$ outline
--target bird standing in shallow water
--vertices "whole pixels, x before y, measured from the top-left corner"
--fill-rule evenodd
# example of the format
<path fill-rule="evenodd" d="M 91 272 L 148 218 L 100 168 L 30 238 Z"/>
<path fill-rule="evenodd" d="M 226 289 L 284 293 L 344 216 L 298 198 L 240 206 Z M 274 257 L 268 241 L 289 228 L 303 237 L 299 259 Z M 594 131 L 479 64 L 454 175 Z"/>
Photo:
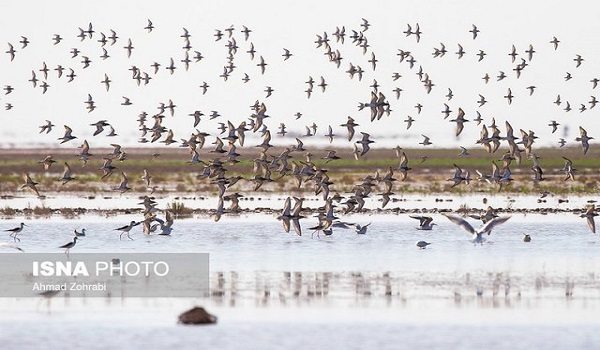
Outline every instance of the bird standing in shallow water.
<path fill-rule="evenodd" d="M 15 228 L 4 230 L 7 232 L 11 232 L 9 236 L 13 238 L 15 242 L 20 240 L 21 239 L 17 238 L 17 234 L 21 232 L 26 225 L 24 223 L 20 223 L 20 226 Z"/>
<path fill-rule="evenodd" d="M 72 242 L 70 242 L 59 247 L 65 249 L 65 254 L 67 254 L 67 258 L 69 256 L 69 252 L 71 248 L 72 248 L 76 245 L 77 237 L 74 237 Z"/>
<path fill-rule="evenodd" d="M 130 230 L 134 227 L 140 224 L 141 223 L 132 220 L 129 224 L 115 229 L 116 230 L 122 231 L 122 233 L 120 235 L 120 240 L 122 239 L 122 235 L 127 233 L 127 237 L 131 240 L 133 240 L 134 239 L 130 237 Z"/>

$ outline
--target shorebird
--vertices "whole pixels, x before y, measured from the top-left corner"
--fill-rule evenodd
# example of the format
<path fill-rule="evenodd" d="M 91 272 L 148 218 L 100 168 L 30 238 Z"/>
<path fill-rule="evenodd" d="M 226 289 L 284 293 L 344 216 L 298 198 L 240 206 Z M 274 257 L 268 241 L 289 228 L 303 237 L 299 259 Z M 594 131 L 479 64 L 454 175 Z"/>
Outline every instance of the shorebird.
<path fill-rule="evenodd" d="M 587 206 L 586 211 L 582 214 L 579 216 L 586 219 L 589 228 L 592 233 L 596 233 L 596 230 L 594 217 L 599 215 L 595 212 L 595 208 L 596 209 L 594 204 L 592 204 Z"/>
<path fill-rule="evenodd" d="M 47 134 L 51 132 L 53 127 L 55 126 L 51 121 L 47 120 L 46 119 L 46 124 L 39 126 L 40 130 L 40 134 L 44 132 L 45 130 L 46 134 Z"/>
<path fill-rule="evenodd" d="M 161 232 L 158 235 L 166 236 L 171 234 L 173 229 L 172 230 L 172 226 L 174 221 L 173 215 L 168 209 L 165 213 L 165 219 L 164 221 L 158 218 L 153 219 L 159 223 Z"/>
<path fill-rule="evenodd" d="M 430 138 L 427 136 L 422 134 L 421 136 L 425 139 L 421 142 L 418 143 L 422 145 L 424 146 L 427 146 L 432 144 L 432 142 L 430 142 Z"/>
<path fill-rule="evenodd" d="M 121 181 L 119 185 L 115 190 L 120 191 L 121 194 L 131 189 L 131 188 L 127 186 L 128 184 L 128 180 L 124 172 L 121 172 Z"/>
<path fill-rule="evenodd" d="M 475 24 L 472 24 L 472 29 L 468 32 L 472 33 L 473 37 L 473 41 L 474 40 L 477 38 L 478 34 L 480 31 Z"/>
<path fill-rule="evenodd" d="M 523 241 L 526 242 L 531 242 L 531 236 L 528 234 L 524 234 Z"/>
<path fill-rule="evenodd" d="M 78 232 L 76 228 L 74 231 L 74 235 L 77 237 L 82 237 L 86 236 L 86 229 L 84 228 L 80 231 L 82 232 Z"/>
<path fill-rule="evenodd" d="M 45 171 L 49 170 L 52 164 L 56 162 L 53 158 L 52 155 L 47 155 L 42 161 L 38 161 L 39 164 L 43 164 L 44 168 Z"/>
<path fill-rule="evenodd" d="M 470 215 L 468 216 L 476 220 L 481 220 L 484 224 L 489 221 L 498 217 L 498 216 L 495 212 L 494 208 L 491 207 L 493 206 L 488 206 L 483 215 Z"/>
<path fill-rule="evenodd" d="M 554 39 L 550 41 L 551 45 L 552 43 L 554 47 L 554 50 L 557 50 L 559 42 L 561 42 L 555 37 L 552 38 Z"/>
<path fill-rule="evenodd" d="M 412 169 L 408 166 L 408 162 L 409 160 L 405 153 L 406 152 L 402 152 L 400 159 L 400 163 L 398 169 L 399 170 L 401 174 L 401 179 L 399 180 L 403 181 L 407 179 L 408 171 Z"/>
<path fill-rule="evenodd" d="M 370 141 L 370 136 L 368 133 L 362 132 L 360 133 L 363 135 L 361 140 L 360 141 L 356 141 L 356 144 L 361 144 L 362 148 L 362 150 L 360 156 L 362 156 L 366 154 L 370 149 L 369 143 L 370 144 L 376 142 L 371 140 Z"/>
<path fill-rule="evenodd" d="M 469 172 L 467 171 L 465 176 L 463 176 L 463 171 L 460 167 L 455 164 L 452 165 L 455 167 L 455 172 L 453 178 L 448 179 L 447 181 L 452 181 L 455 183 L 450 187 L 452 188 L 458 185 L 464 181 L 465 183 L 469 184 L 470 180 Z"/>
<path fill-rule="evenodd" d="M 433 229 L 433 225 L 438 225 L 434 223 L 432 223 L 433 219 L 432 217 L 428 216 L 417 216 L 409 215 L 409 217 L 415 219 L 419 220 L 419 227 L 417 227 L 417 230 L 431 230 Z"/>
<path fill-rule="evenodd" d="M 559 143 L 559 147 L 561 148 L 565 146 L 566 142 L 567 141 L 563 139 L 565 138 L 560 138 L 558 142 Z"/>
<path fill-rule="evenodd" d="M 130 230 L 134 227 L 140 224 L 140 222 L 137 222 L 132 220 L 128 225 L 125 225 L 115 229 L 115 230 L 122 231 L 120 235 L 120 241 L 122 238 L 123 234 L 127 234 L 127 237 L 131 240 L 133 240 L 134 239 L 130 237 Z"/>
<path fill-rule="evenodd" d="M 574 172 L 577 170 L 573 168 L 573 164 L 571 160 L 563 156 L 562 158 L 565 160 L 565 163 L 561 171 L 564 171 L 567 176 L 564 180 L 565 181 L 570 180 L 568 179 L 574 180 Z"/>
<path fill-rule="evenodd" d="M 282 222 L 283 228 L 285 232 L 289 232 L 291 227 L 290 225 L 293 219 L 294 220 L 295 218 L 293 212 L 292 214 L 291 197 L 287 197 L 284 203 L 284 207 L 280 216 L 277 217 L 277 220 L 281 220 Z M 301 230 L 298 230 L 297 233 L 300 237 L 301 235 Z M 295 203 L 298 204 L 298 202 Z M 301 203 L 300 206 L 301 208 Z"/>
<path fill-rule="evenodd" d="M 72 177 L 72 172 L 70 167 L 67 162 L 65 162 L 64 169 L 64 171 L 62 177 L 58 179 L 58 181 L 62 181 L 62 185 L 64 185 L 68 183 L 70 181 L 75 179 L 76 178 Z"/>
<path fill-rule="evenodd" d="M 373 223 L 368 223 L 370 224 L 362 225 L 362 226 L 359 224 L 355 224 L 355 230 L 357 234 L 366 234 L 367 232 L 367 228 Z"/>
<path fill-rule="evenodd" d="M 348 119 L 346 123 L 344 124 L 342 124 L 339 126 L 346 127 L 348 131 L 348 141 L 351 141 L 354 135 L 355 131 L 354 127 L 360 125 L 355 123 L 353 118 L 349 116 L 348 115 Z"/>
<path fill-rule="evenodd" d="M 465 114 L 462 108 L 459 108 L 458 115 L 455 119 L 450 120 L 450 122 L 456 122 L 456 136 L 458 137 L 461 133 L 462 132 L 464 127 L 464 123 L 470 121 L 464 118 Z"/>
<path fill-rule="evenodd" d="M 38 183 L 33 181 L 28 173 L 24 173 L 23 176 L 23 178 L 25 182 L 25 184 L 21 185 L 21 188 L 28 188 L 32 190 L 39 198 L 40 196 L 40 194 L 36 186 Z"/>
<path fill-rule="evenodd" d="M 514 95 L 512 95 L 512 92 L 510 88 L 508 88 L 507 96 L 506 94 L 505 96 L 503 97 L 507 99 L 509 105 L 511 104 L 514 97 Z"/>
<path fill-rule="evenodd" d="M 482 244 L 487 240 L 482 234 L 490 234 L 493 228 L 507 221 L 512 216 L 498 217 L 493 219 L 489 221 L 479 228 L 475 230 L 472 225 L 464 219 L 460 217 L 447 214 L 442 214 L 445 216 L 452 222 L 458 225 L 466 231 L 471 234 L 471 242 L 475 244 Z"/>
<path fill-rule="evenodd" d="M 6 232 L 11 232 L 9 236 L 9 237 L 13 237 L 14 242 L 19 241 L 20 243 L 20 239 L 17 236 L 23 229 L 26 225 L 25 224 L 21 222 L 19 227 L 16 227 L 11 229 L 3 230 Z"/>
<path fill-rule="evenodd" d="M 77 237 L 74 237 L 72 242 L 67 243 L 59 247 L 60 248 L 65 249 L 65 254 L 67 254 L 67 258 L 69 256 L 69 252 L 71 248 L 72 248 L 76 245 Z"/>
<path fill-rule="evenodd" d="M 594 139 L 593 137 L 588 137 L 587 132 L 583 127 L 579 126 L 580 136 L 575 139 L 575 141 L 581 142 L 584 156 L 586 154 L 589 148 L 589 140 Z"/>
<path fill-rule="evenodd" d="M 418 241 L 416 244 L 416 246 L 420 249 L 426 249 L 427 246 L 431 244 L 432 243 L 429 243 L 425 241 Z"/>
<path fill-rule="evenodd" d="M 5 52 L 10 55 L 10 60 L 13 61 L 15 57 L 15 53 L 17 52 L 14 48 L 12 44 L 8 43 L 9 49 L 9 50 Z"/>
<path fill-rule="evenodd" d="M 94 131 L 93 136 L 97 136 L 98 135 L 104 131 L 104 127 L 109 125 L 106 120 L 101 120 L 95 123 L 89 125 L 91 126 L 95 126 L 96 128 L 95 133 Z"/>
<path fill-rule="evenodd" d="M 64 124 L 65 133 L 64 131 L 64 136 L 60 138 L 58 138 L 58 140 L 62 140 L 61 144 L 72 140 L 78 137 L 72 135 L 72 131 L 73 131 L 69 126 L 65 125 Z"/>
<path fill-rule="evenodd" d="M 336 136 L 333 132 L 331 125 L 328 125 L 328 131 L 324 136 L 329 139 L 329 142 L 332 143 L 335 136 Z"/>
<path fill-rule="evenodd" d="M 152 31 L 154 28 L 152 21 L 149 18 L 147 21 L 148 23 L 146 27 L 143 28 L 149 31 L 148 32 L 148 33 L 152 32 Z"/>

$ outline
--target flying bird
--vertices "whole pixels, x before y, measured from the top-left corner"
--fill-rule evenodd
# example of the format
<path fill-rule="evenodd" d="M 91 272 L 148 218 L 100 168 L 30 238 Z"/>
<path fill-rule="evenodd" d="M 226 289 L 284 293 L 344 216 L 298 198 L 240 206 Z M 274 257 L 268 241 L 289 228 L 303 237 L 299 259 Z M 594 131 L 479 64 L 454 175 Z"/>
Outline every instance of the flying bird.
<path fill-rule="evenodd" d="M 507 221 L 511 216 L 498 217 L 490 220 L 480 227 L 481 228 L 476 229 L 468 222 L 464 219 L 460 217 L 448 214 L 442 214 L 445 216 L 452 222 L 458 225 L 466 231 L 471 235 L 471 242 L 475 244 L 483 244 L 486 240 L 486 238 L 482 236 L 485 234 L 489 235 L 494 228 L 499 225 Z"/>

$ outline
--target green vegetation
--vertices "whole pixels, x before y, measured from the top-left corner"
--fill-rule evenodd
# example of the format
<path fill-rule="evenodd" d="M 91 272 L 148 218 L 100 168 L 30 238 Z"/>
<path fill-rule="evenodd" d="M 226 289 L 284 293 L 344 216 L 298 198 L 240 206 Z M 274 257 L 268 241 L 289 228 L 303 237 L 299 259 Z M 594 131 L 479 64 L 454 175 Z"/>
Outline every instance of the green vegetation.
<path fill-rule="evenodd" d="M 541 191 L 549 191 L 556 194 L 572 193 L 576 194 L 597 193 L 600 180 L 600 148 L 591 148 L 585 157 L 579 148 L 562 148 L 534 149 L 536 155 L 541 157 L 540 162 L 547 180 L 537 184 L 533 183 L 532 162 L 524 156 L 521 165 L 511 163 L 513 183 L 502 188 L 475 180 L 475 170 L 490 174 L 492 161 L 497 161 L 505 150 L 501 149 L 492 155 L 480 148 L 472 146 L 468 157 L 458 157 L 459 150 L 419 148 L 403 150 L 409 158 L 409 165 L 412 169 L 405 181 L 395 181 L 393 193 L 452 193 L 457 194 L 478 192 L 497 193 L 537 193 Z M 193 193 L 212 195 L 217 192 L 210 179 L 199 180 L 195 178 L 204 165 L 188 164 L 189 154 L 186 149 L 169 148 L 159 150 L 127 149 L 128 160 L 112 162 L 117 168 L 112 176 L 101 180 L 102 154 L 108 154 L 111 150 L 96 150 L 94 156 L 84 168 L 73 150 L 59 149 L 49 151 L 57 161 L 47 172 L 38 162 L 46 150 L 0 150 L 0 194 L 12 195 L 29 191 L 19 189 L 23 183 L 22 173 L 28 172 L 42 193 L 52 192 L 98 194 L 110 192 L 118 185 L 120 171 L 126 172 L 134 193 L 146 193 L 147 189 L 140 178 L 146 168 L 152 177 L 152 185 L 157 185 L 160 192 Z M 373 149 L 364 157 L 358 160 L 352 158 L 349 149 L 338 149 L 338 154 L 344 158 L 327 163 L 319 157 L 325 156 L 325 149 L 311 150 L 314 155 L 314 165 L 328 170 L 328 175 L 333 183 L 332 192 L 349 192 L 367 175 L 373 176 L 377 170 L 382 175 L 391 167 L 395 170 L 400 163 L 392 149 Z M 254 185 L 250 180 L 253 176 L 253 159 L 257 157 L 256 149 L 241 147 L 241 161 L 236 164 L 225 164 L 228 176 L 239 175 L 248 180 L 242 180 L 231 189 L 234 191 L 245 192 L 251 191 Z M 454 172 L 453 163 L 470 172 L 473 179 L 470 186 L 460 185 L 450 189 L 451 182 L 446 181 Z M 292 176 L 283 178 L 274 183 L 266 184 L 258 191 L 265 192 L 296 190 Z M 564 181 L 564 174 L 559 171 L 565 163 L 563 156 L 570 158 L 576 171 L 574 181 Z M 61 162 L 67 160 L 71 166 L 75 179 L 64 186 L 59 180 L 63 169 Z M 305 160 L 304 153 L 292 152 L 292 161 L 301 162 Z M 209 161 L 217 156 L 203 149 L 200 158 Z M 313 192 L 313 183 L 304 183 L 298 192 Z M 277 156 L 283 149 L 274 147 L 267 154 Z M 150 162 L 150 155 L 156 151 L 163 154 Z M 273 169 L 272 179 L 280 177 Z M 427 157 L 423 163 L 420 157 Z"/>

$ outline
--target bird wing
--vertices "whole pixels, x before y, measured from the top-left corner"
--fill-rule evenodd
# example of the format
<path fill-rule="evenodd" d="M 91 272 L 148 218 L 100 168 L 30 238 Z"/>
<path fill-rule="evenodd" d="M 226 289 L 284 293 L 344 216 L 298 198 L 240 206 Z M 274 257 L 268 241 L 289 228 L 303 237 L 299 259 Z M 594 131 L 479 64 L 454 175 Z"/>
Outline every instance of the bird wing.
<path fill-rule="evenodd" d="M 71 169 L 67 162 L 65 162 L 63 178 L 67 178 L 71 176 Z"/>
<path fill-rule="evenodd" d="M 302 235 L 300 223 L 299 224 L 299 219 L 292 219 L 292 222 L 294 230 L 298 236 L 300 236 Z"/>
<path fill-rule="evenodd" d="M 447 214 L 442 214 L 445 216 L 453 223 L 458 225 L 466 231 L 473 235 L 477 233 L 476 232 L 472 225 L 468 222 L 462 218 L 455 216 Z"/>
<path fill-rule="evenodd" d="M 512 216 L 506 216 L 502 217 L 498 217 L 494 218 L 486 223 L 478 230 L 482 233 L 488 233 L 492 231 L 494 227 L 495 227 L 507 221 Z"/>
<path fill-rule="evenodd" d="M 421 225 L 424 226 L 429 226 L 433 220 L 433 218 L 428 216 L 423 217 L 423 219 L 424 219 Z"/>
<path fill-rule="evenodd" d="M 291 197 L 287 197 L 285 201 L 283 210 L 282 215 L 283 216 L 290 216 L 291 202 Z"/>
<path fill-rule="evenodd" d="M 588 216 L 587 219 L 587 223 L 592 233 L 596 233 L 595 222 L 594 217 L 592 216 Z"/>

